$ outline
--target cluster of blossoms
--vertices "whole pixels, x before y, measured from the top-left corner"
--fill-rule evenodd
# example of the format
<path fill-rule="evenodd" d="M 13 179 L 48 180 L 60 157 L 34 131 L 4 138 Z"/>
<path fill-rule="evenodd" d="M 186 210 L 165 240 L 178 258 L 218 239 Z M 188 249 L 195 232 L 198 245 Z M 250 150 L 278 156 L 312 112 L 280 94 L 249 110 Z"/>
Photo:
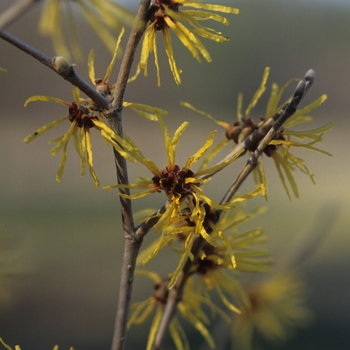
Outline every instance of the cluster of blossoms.
<path fill-rule="evenodd" d="M 253 272 L 269 272 L 272 261 L 267 250 L 262 249 L 258 246 L 267 241 L 261 228 L 242 233 L 238 231 L 238 225 L 263 212 L 266 209 L 262 207 L 253 212 L 246 212 L 242 203 L 233 210 L 223 212 L 215 221 L 211 235 L 211 242 L 205 241 L 200 250 L 199 254 L 194 258 L 186 284 L 181 301 L 177 304 L 177 309 L 180 315 L 194 326 L 201 334 L 211 349 L 215 348 L 214 341 L 207 327 L 208 327 L 213 316 L 218 316 L 228 323 L 231 321 L 230 312 L 241 314 L 252 307 L 248 297 L 238 280 L 238 271 Z M 173 275 L 162 279 L 153 272 L 137 269 L 137 273 L 151 278 L 154 282 L 153 293 L 151 297 L 133 305 L 133 312 L 127 326 L 141 324 L 155 311 L 149 335 L 147 349 L 151 349 L 154 343 L 156 332 L 168 298 L 169 288 Z M 177 349 L 189 349 L 188 341 L 178 319 L 174 317 L 169 327 L 169 331 Z M 177 237 L 177 247 L 175 251 L 185 250 L 188 232 L 179 230 Z M 217 306 L 211 297 L 212 292 L 216 292 L 224 307 Z M 141 262 L 148 252 L 154 250 L 154 243 L 139 256 L 138 261 Z M 208 307 L 212 316 L 208 317 L 205 310 Z M 220 239 L 222 243 L 216 244 L 215 241 Z M 237 305 L 233 304 L 232 300 L 236 300 Z"/>
<path fill-rule="evenodd" d="M 311 121 L 312 117 L 307 114 L 318 107 L 327 99 L 327 95 L 322 95 L 312 103 L 297 111 L 284 125 L 275 135 L 273 139 L 264 150 L 264 154 L 268 157 L 273 159 L 280 178 L 288 198 L 291 199 L 291 194 L 286 182 L 288 182 L 295 197 L 299 197 L 299 193 L 297 185 L 292 172 L 297 169 L 309 176 L 312 182 L 315 183 L 314 177 L 312 173 L 305 164 L 303 160 L 297 157 L 290 152 L 291 147 L 301 148 L 300 147 L 319 152 L 330 157 L 331 154 L 314 146 L 317 143 L 321 142 L 324 133 L 333 128 L 333 124 L 328 124 L 319 128 L 305 131 L 294 131 L 289 129 L 296 125 Z M 298 79 L 292 79 L 285 84 L 280 89 L 276 83 L 272 84 L 271 94 L 269 98 L 264 116 L 256 123 L 250 116 L 251 112 L 266 89 L 266 84 L 269 73 L 269 68 L 265 68 L 261 84 L 255 93 L 244 114 L 242 114 L 242 105 L 243 95 L 239 93 L 237 108 L 237 121 L 232 124 L 219 120 L 209 114 L 197 109 L 187 102 L 181 102 L 182 105 L 210 118 L 217 124 L 225 128 L 225 139 L 215 149 L 215 154 L 210 155 L 213 157 L 223 147 L 232 140 L 236 144 L 244 142 L 254 131 L 260 129 L 269 119 L 277 120 L 282 113 L 289 100 L 281 104 L 280 101 L 283 93 L 290 83 Z M 255 170 L 255 178 L 257 182 L 261 181 L 265 183 L 265 174 L 262 161 L 260 167 Z M 248 146 L 247 151 L 255 151 L 257 145 L 247 143 Z M 309 139 L 309 142 L 303 143 L 297 140 Z"/>
<path fill-rule="evenodd" d="M 223 204 L 216 203 L 205 194 L 201 187 L 210 181 L 212 175 L 226 167 L 239 157 L 241 151 L 235 154 L 214 166 L 205 168 L 195 172 L 191 168 L 206 152 L 213 142 L 214 132 L 211 133 L 203 146 L 187 160 L 185 166 L 181 167 L 175 162 L 176 149 L 181 134 L 187 126 L 187 122 L 183 123 L 175 132 L 173 138 L 169 134 L 164 120 L 159 116 L 158 120 L 163 130 L 167 157 L 167 164 L 162 170 L 152 161 L 144 156 L 136 145 L 128 138 L 128 145 L 132 144 L 132 149 L 125 143 L 125 151 L 132 157 L 144 165 L 153 175 L 152 179 L 143 177 L 133 184 L 120 184 L 104 187 L 104 189 L 122 188 L 133 189 L 144 189 L 146 190 L 135 194 L 118 193 L 123 197 L 131 199 L 137 199 L 153 193 L 164 192 L 167 199 L 166 210 L 160 216 L 158 221 L 154 227 L 155 231 L 161 230 L 161 235 L 152 252 L 144 260 L 144 264 L 155 256 L 163 246 L 170 244 L 175 239 L 180 237 L 184 244 L 185 249 L 179 263 L 169 283 L 169 289 L 174 285 L 187 259 L 193 260 L 194 256 L 191 252 L 193 244 L 196 238 L 201 237 L 207 242 L 214 247 L 218 246 L 217 238 L 225 245 L 231 257 L 231 265 L 235 267 L 235 259 L 228 240 L 221 230 L 215 227 L 222 211 L 231 210 L 239 202 L 255 197 L 263 192 L 263 187 L 259 186 L 249 193 Z M 216 238 L 211 234 L 212 230 L 217 234 Z"/>
<path fill-rule="evenodd" d="M 269 297 L 278 300 L 285 298 L 285 289 L 276 287 L 280 294 L 268 287 L 255 288 L 254 292 L 247 292 L 238 281 L 238 272 L 262 273 L 271 271 L 272 260 L 265 249 L 258 246 L 267 241 L 260 228 L 241 233 L 237 226 L 264 210 L 245 212 L 242 203 L 258 195 L 267 196 L 267 187 L 263 162 L 255 170 L 255 189 L 248 193 L 217 203 L 206 195 L 203 188 L 217 173 L 230 165 L 246 152 L 254 152 L 261 138 L 253 144 L 245 143 L 247 139 L 271 120 L 276 121 L 282 114 L 287 102 L 280 104 L 281 96 L 292 80 L 281 87 L 273 84 L 265 115 L 256 123 L 251 117 L 251 112 L 264 92 L 269 72 L 267 67 L 260 85 L 243 115 L 242 110 L 242 94 L 238 98 L 237 121 L 232 125 L 217 119 L 184 101 L 182 105 L 210 118 L 217 124 L 225 128 L 225 139 L 209 151 L 214 142 L 215 131 L 211 132 L 200 149 L 189 157 L 183 167 L 176 162 L 176 151 L 182 134 L 190 123 L 184 121 L 171 136 L 163 116 L 168 113 L 161 109 L 131 102 L 123 102 L 123 107 L 127 107 L 160 126 L 164 139 L 164 147 L 167 159 L 165 167 L 158 167 L 155 162 L 145 156 L 136 144 L 127 134 L 118 135 L 105 123 L 104 112 L 93 100 L 81 98 L 78 89 L 73 90 L 74 102 L 67 102 L 57 98 L 45 96 L 34 96 L 28 99 L 25 104 L 35 101 L 52 101 L 68 107 L 68 114 L 40 128 L 24 139 L 26 144 L 67 119 L 71 125 L 64 135 L 50 142 L 54 146 L 50 153 L 54 155 L 62 150 L 62 156 L 56 177 L 56 181 L 61 181 L 66 161 L 68 145 L 71 137 L 80 159 L 80 174 L 84 175 L 87 165 L 96 187 L 101 184 L 94 170 L 90 129 L 96 129 L 106 142 L 128 161 L 144 165 L 151 174 L 150 178 L 140 177 L 135 183 L 107 186 L 103 189 L 118 189 L 120 196 L 129 199 L 138 199 L 153 194 L 165 194 L 164 210 L 142 219 L 148 221 L 155 218 L 154 231 L 160 233 L 158 239 L 138 256 L 137 264 L 145 264 L 155 257 L 163 247 L 167 246 L 180 255 L 179 262 L 174 271 L 164 278 L 151 271 L 139 270 L 139 274 L 149 277 L 154 283 L 153 293 L 147 300 L 134 304 L 128 326 L 142 323 L 155 311 L 148 339 L 147 350 L 152 349 L 170 291 L 177 283 L 187 263 L 191 262 L 181 300 L 176 305 L 179 314 L 190 322 L 201 334 L 211 348 L 216 347 L 208 328 L 210 321 L 205 310 L 209 309 L 214 316 L 219 315 L 224 321 L 231 322 L 230 311 L 238 315 L 237 329 L 247 329 L 239 332 L 251 338 L 252 330 L 260 320 L 260 305 L 271 305 Z M 149 9 L 147 26 L 142 44 L 141 55 L 135 74 L 129 81 L 135 80 L 142 70 L 146 76 L 149 56 L 153 51 L 159 86 L 160 78 L 156 39 L 157 31 L 162 33 L 167 57 L 175 82 L 179 85 L 181 71 L 175 63 L 170 33 L 174 33 L 196 60 L 201 61 L 201 56 L 209 63 L 212 58 L 198 37 L 220 42 L 229 40 L 220 33 L 202 25 L 201 21 L 213 20 L 227 26 L 228 20 L 215 12 L 235 14 L 239 11 L 230 7 L 185 0 L 154 0 Z M 291 198 L 288 182 L 295 197 L 300 195 L 292 173 L 296 168 L 306 173 L 314 183 L 313 175 L 301 159 L 289 152 L 292 147 L 302 147 L 330 155 L 314 146 L 333 125 L 327 125 L 318 129 L 302 132 L 289 130 L 292 126 L 312 120 L 307 114 L 326 100 L 325 94 L 311 104 L 296 112 L 275 135 L 273 139 L 263 151 L 266 156 L 273 159 L 287 195 Z M 95 79 L 94 52 L 90 53 L 88 60 L 89 76 L 97 91 L 109 101 L 113 102 L 115 87 L 108 82 L 123 33 L 123 29 L 117 41 L 112 60 L 103 79 Z M 65 49 L 63 37 L 52 29 L 60 23 L 58 11 L 53 14 L 53 6 L 59 6 L 57 1 L 47 1 L 41 25 L 42 30 L 56 39 L 56 45 L 61 51 Z M 77 4 L 83 7 L 85 16 L 91 25 L 96 22 L 91 13 L 92 8 L 98 9 L 97 16 L 105 17 L 107 27 L 110 23 L 110 14 L 106 14 L 114 1 L 99 2 L 78 0 Z M 177 350 L 189 349 L 188 340 L 178 318 L 174 317 L 170 323 L 169 330 Z M 215 165 L 209 166 L 214 157 L 231 140 L 236 144 L 245 144 Z M 107 40 L 107 46 L 111 39 L 102 25 L 97 32 Z M 221 301 L 222 307 L 217 306 L 212 300 L 213 291 Z M 293 287 L 289 280 L 278 281 L 283 286 Z M 200 160 L 204 160 L 198 170 L 193 169 Z M 200 242 L 198 250 L 194 252 L 195 242 Z M 304 139 L 312 140 L 306 143 L 298 142 Z M 130 195 L 129 190 L 141 190 Z M 269 337 L 269 330 L 262 330 Z M 283 318 L 290 311 L 286 309 Z M 0 339 L 3 346 L 8 346 Z M 245 327 L 246 322 L 251 328 Z"/>
<path fill-rule="evenodd" d="M 205 4 L 199 1 L 177 0 L 154 0 L 149 10 L 149 23 L 144 35 L 144 39 L 142 45 L 140 61 L 135 74 L 129 81 L 134 81 L 143 69 L 145 77 L 148 74 L 147 69 L 149 56 L 152 51 L 154 54 L 154 60 L 157 73 L 157 83 L 160 87 L 160 78 L 158 57 L 156 39 L 156 33 L 160 31 L 163 37 L 165 49 L 171 71 L 177 84 L 181 83 L 180 75 L 182 71 L 177 66 L 175 61 L 170 33 L 171 30 L 199 63 L 201 60 L 200 54 L 208 62 L 212 61 L 210 54 L 197 36 L 217 42 L 224 42 L 230 39 L 211 28 L 203 26 L 200 22 L 202 21 L 213 20 L 225 25 L 229 25 L 229 21 L 224 17 L 212 12 L 212 11 L 230 14 L 239 14 L 239 9 L 215 4 Z M 187 7 L 192 9 L 182 10 L 181 7 Z M 186 27 L 182 22 L 187 23 L 191 28 Z"/>
<path fill-rule="evenodd" d="M 24 142 L 29 143 L 42 134 L 66 120 L 71 122 L 69 129 L 63 136 L 49 142 L 55 145 L 50 152 L 51 155 L 55 155 L 62 150 L 62 155 L 56 177 L 56 181 L 61 181 L 66 161 L 68 144 L 71 138 L 73 138 L 74 146 L 80 158 L 80 175 L 84 176 L 86 165 L 88 165 L 89 171 L 94 181 L 94 186 L 98 187 L 100 183 L 93 166 L 93 161 L 91 137 L 91 129 L 97 130 L 106 142 L 107 144 L 111 144 L 116 150 L 124 155 L 128 160 L 133 161 L 122 149 L 118 140 L 122 140 L 106 123 L 102 111 L 91 99 L 84 99 L 80 97 L 80 93 L 78 88 L 74 88 L 73 91 L 74 102 L 68 102 L 55 97 L 37 95 L 28 98 L 25 103 L 25 107 L 29 103 L 35 101 L 51 101 L 68 107 L 68 114 L 41 127 L 25 138 Z M 92 50 L 88 60 L 89 74 L 90 78 L 95 86 L 96 90 L 112 102 L 114 86 L 108 83 L 108 80 L 116 60 L 118 50 L 123 31 L 120 35 L 110 64 L 103 79 L 95 79 L 94 54 Z M 157 120 L 159 116 L 167 114 L 167 112 L 161 109 L 142 104 L 129 102 L 124 102 L 123 106 L 131 109 L 141 116 L 150 120 Z"/>
<path fill-rule="evenodd" d="M 312 320 L 313 316 L 310 310 L 305 307 L 305 303 L 307 295 L 307 288 L 295 271 L 289 270 L 277 273 L 245 287 L 246 293 L 249 300 L 249 306 L 246 311 L 237 317 L 234 314 L 233 324 L 232 341 L 235 349 L 251 350 L 256 348 L 256 343 L 252 340 L 258 338 L 253 334 L 257 334 L 266 341 L 264 342 L 278 344 L 287 339 L 294 333 L 296 328 L 308 326 Z"/>
<path fill-rule="evenodd" d="M 264 169 L 261 164 L 257 171 L 255 178 L 257 186 L 256 190 L 242 197 L 237 198 L 228 203 L 218 205 L 198 191 L 200 185 L 205 184 L 215 172 L 223 168 L 222 163 L 218 163 L 220 168 L 207 168 L 207 164 L 230 139 L 237 144 L 243 142 L 255 131 L 271 118 L 275 121 L 282 113 L 288 101 L 279 106 L 282 94 L 292 80 L 280 88 L 274 83 L 265 116 L 256 124 L 249 115 L 264 91 L 269 71 L 268 67 L 264 74 L 261 85 L 255 94 L 243 117 L 241 112 L 242 94 L 239 98 L 238 121 L 232 125 L 218 120 L 186 103 L 183 105 L 209 117 L 218 124 L 226 128 L 226 139 L 209 153 L 203 163 L 199 172 L 190 171 L 188 180 L 185 179 L 190 167 L 181 168 L 172 162 L 162 171 L 144 163 L 155 176 L 150 180 L 143 179 L 132 185 L 118 185 L 114 188 L 149 188 L 144 192 L 134 195 L 121 195 L 133 199 L 155 192 L 164 191 L 170 204 L 153 229 L 162 231 L 161 237 L 142 253 L 137 260 L 145 264 L 155 256 L 161 248 L 167 245 L 183 255 L 175 271 L 164 279 L 150 272 L 142 272 L 155 280 L 154 294 L 144 302 L 137 303 L 128 325 L 143 323 L 155 308 L 157 309 L 151 326 L 147 349 L 151 349 L 154 343 L 156 334 L 166 303 L 169 291 L 175 284 L 188 258 L 192 261 L 183 296 L 177 307 L 179 314 L 188 320 L 202 335 L 212 349 L 215 345 L 207 327 L 210 321 L 201 307 L 205 305 L 215 314 L 219 314 L 224 320 L 228 316 L 211 301 L 210 292 L 215 291 L 227 310 L 238 314 L 234 320 L 240 320 L 235 327 L 240 329 L 242 344 L 250 344 L 253 336 L 253 330 L 256 329 L 269 339 L 284 338 L 286 329 L 307 320 L 309 314 L 302 304 L 303 294 L 297 281 L 286 273 L 283 278 L 278 275 L 255 287 L 253 293 L 250 288 L 246 291 L 237 280 L 237 271 L 256 272 L 267 272 L 272 261 L 265 250 L 257 249 L 255 245 L 264 241 L 259 229 L 240 235 L 234 230 L 239 223 L 246 220 L 250 215 L 244 216 L 235 204 L 260 194 L 266 196 L 266 182 Z M 313 176 L 301 159 L 289 153 L 290 147 L 302 147 L 329 155 L 329 153 L 314 147 L 315 143 L 320 142 L 324 133 L 332 128 L 331 124 L 314 130 L 302 132 L 291 131 L 289 127 L 311 120 L 307 114 L 325 101 L 327 96 L 323 95 L 314 102 L 298 111 L 288 120 L 283 129 L 279 130 L 264 151 L 265 155 L 272 158 L 276 165 L 280 178 L 289 198 L 291 197 L 285 179 L 287 178 L 294 194 L 298 198 L 298 190 L 292 172 L 296 168 L 301 170 L 313 180 Z M 178 320 L 174 319 L 169 327 L 171 335 L 177 349 L 188 349 L 187 340 Z M 160 121 L 164 132 L 167 154 L 174 161 L 170 146 L 172 139 Z M 194 240 L 199 237 L 204 240 L 198 255 L 191 254 Z M 271 327 L 259 326 L 260 322 L 265 322 L 264 318 L 273 320 Z M 277 309 L 278 304 L 287 299 L 294 303 Z M 300 143 L 291 138 L 312 139 L 307 143 Z M 256 150 L 252 146 L 243 150 L 252 152 Z M 234 158 L 242 153 L 231 153 Z M 232 303 L 233 298 L 237 300 L 238 306 Z M 200 159 L 196 155 L 188 159 Z M 225 160 L 231 162 L 231 157 Z"/>

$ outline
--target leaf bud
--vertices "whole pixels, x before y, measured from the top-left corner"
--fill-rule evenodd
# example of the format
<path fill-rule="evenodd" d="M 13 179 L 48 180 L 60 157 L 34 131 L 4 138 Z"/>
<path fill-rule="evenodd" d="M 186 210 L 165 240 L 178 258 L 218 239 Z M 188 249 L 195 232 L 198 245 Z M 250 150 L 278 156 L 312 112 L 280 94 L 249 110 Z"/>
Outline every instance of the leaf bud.
<path fill-rule="evenodd" d="M 72 65 L 70 65 L 70 64 L 66 58 L 62 56 L 56 56 L 52 58 L 52 63 L 56 71 L 61 74 L 66 76 L 67 75 L 70 73 Z"/>

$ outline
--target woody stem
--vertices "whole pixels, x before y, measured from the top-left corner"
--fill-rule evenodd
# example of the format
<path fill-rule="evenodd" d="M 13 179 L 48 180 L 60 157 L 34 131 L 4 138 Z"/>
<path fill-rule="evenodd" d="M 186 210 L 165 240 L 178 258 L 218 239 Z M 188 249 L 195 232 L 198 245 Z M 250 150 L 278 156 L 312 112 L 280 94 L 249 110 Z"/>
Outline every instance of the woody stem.
<path fill-rule="evenodd" d="M 286 105 L 283 112 L 275 122 L 273 119 L 268 123 L 269 127 L 257 130 L 239 146 L 249 150 L 248 144 L 256 144 L 257 146 L 255 150 L 233 184 L 225 195 L 220 204 L 228 203 L 236 193 L 240 186 L 256 167 L 258 160 L 265 148 L 273 138 L 275 134 L 283 125 L 296 111 L 300 103 L 307 93 L 314 80 L 314 70 L 309 70 L 303 79 L 298 83 L 293 96 L 291 102 Z M 157 333 L 154 345 L 152 350 L 160 350 L 168 328 L 171 321 L 176 312 L 176 308 L 182 297 L 182 292 L 189 274 L 192 261 L 188 258 L 180 275 L 174 287 L 169 293 L 168 299 L 163 314 Z M 205 239 L 200 236 L 195 241 L 191 251 L 196 258 Z"/>
<path fill-rule="evenodd" d="M 123 261 L 122 265 L 116 318 L 111 350 L 122 350 L 125 346 L 125 338 L 127 323 L 127 319 L 130 305 L 137 254 L 142 243 L 142 238 L 138 236 L 135 232 L 131 202 L 130 199 L 124 198 L 120 196 L 122 221 L 123 225 L 124 247 Z M 115 133 L 123 137 L 122 112 L 124 96 L 128 79 L 132 65 L 136 49 L 145 30 L 150 2 L 150 0 L 141 0 L 128 41 L 123 57 L 115 88 L 114 92 L 112 105 L 110 109 L 104 111 L 108 123 Z M 128 184 L 128 176 L 126 160 L 118 152 L 114 150 L 114 156 L 117 174 L 117 179 L 119 184 Z M 129 189 L 120 189 L 122 193 L 129 194 Z"/>

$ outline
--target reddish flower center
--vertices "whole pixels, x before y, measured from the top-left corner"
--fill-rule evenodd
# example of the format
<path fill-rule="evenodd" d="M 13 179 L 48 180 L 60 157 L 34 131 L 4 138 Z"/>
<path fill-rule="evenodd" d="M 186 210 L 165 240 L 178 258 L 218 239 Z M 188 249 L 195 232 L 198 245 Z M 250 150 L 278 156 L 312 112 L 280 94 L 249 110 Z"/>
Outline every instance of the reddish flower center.
<path fill-rule="evenodd" d="M 256 124 L 252 118 L 242 118 L 242 122 L 236 122 L 226 130 L 225 135 L 227 139 L 232 140 L 237 144 L 241 142 L 251 135 L 254 131 L 258 129 L 267 119 L 262 118 L 260 122 Z M 273 152 L 277 149 L 278 145 L 268 145 L 263 152 L 270 157 L 272 152 Z M 284 130 L 282 127 L 276 134 L 272 140 L 286 140 L 283 134 Z M 248 150 L 254 152 L 258 145 L 262 137 L 255 143 L 247 143 Z"/>
<path fill-rule="evenodd" d="M 186 170 L 181 170 L 179 166 L 175 165 L 173 169 L 170 169 L 166 166 L 161 172 L 161 176 L 154 176 L 152 179 L 153 183 L 160 193 L 162 189 L 169 197 L 176 196 L 182 198 L 184 197 L 193 191 L 192 188 L 193 183 L 186 183 L 186 178 L 192 178 L 194 174 L 190 169 Z"/>
<path fill-rule="evenodd" d="M 93 124 L 92 119 L 98 120 L 98 116 L 89 116 L 82 111 L 83 110 L 77 107 L 79 106 L 75 103 L 77 102 L 72 102 L 69 108 L 69 119 L 71 122 L 76 121 L 76 125 L 81 128 L 83 127 L 86 128 L 90 128 L 94 127 L 94 122 Z"/>
<path fill-rule="evenodd" d="M 167 25 L 164 19 L 165 13 L 164 14 L 164 9 L 165 5 L 168 9 L 174 10 L 172 11 L 178 12 L 178 9 L 181 4 L 175 3 L 171 0 L 155 0 L 154 4 L 152 4 L 149 10 L 148 16 L 149 20 L 153 25 L 153 26 L 157 31 L 161 30 L 165 27 L 167 26 Z"/>

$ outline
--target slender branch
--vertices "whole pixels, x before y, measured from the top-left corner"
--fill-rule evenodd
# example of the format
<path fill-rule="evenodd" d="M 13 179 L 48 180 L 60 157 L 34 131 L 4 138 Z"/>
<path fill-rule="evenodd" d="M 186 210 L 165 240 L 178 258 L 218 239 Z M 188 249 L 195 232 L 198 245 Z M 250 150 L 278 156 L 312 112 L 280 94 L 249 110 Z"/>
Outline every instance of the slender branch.
<path fill-rule="evenodd" d="M 135 229 L 135 236 L 139 237 L 140 238 L 144 237 L 152 228 L 159 220 L 161 216 L 166 210 L 168 202 L 160 208 L 152 215 L 150 219 L 144 222 Z"/>
<path fill-rule="evenodd" d="M 111 350 L 119 350 L 124 349 L 127 320 L 131 298 L 134 272 L 136 264 L 136 258 L 140 247 L 142 243 L 142 237 L 136 235 L 134 227 L 131 200 L 120 196 L 124 238 L 124 248 L 123 263 L 121 275 L 118 304 L 112 344 Z M 146 25 L 150 0 L 141 0 L 136 16 L 123 57 L 114 93 L 112 105 L 108 112 L 105 115 L 109 125 L 118 135 L 123 136 L 122 117 L 122 108 L 124 96 L 128 79 L 132 65 L 136 49 L 145 29 Z M 125 158 L 114 150 L 114 154 L 117 171 L 118 184 L 128 184 L 127 164 Z M 128 193 L 128 189 L 121 189 L 121 192 Z"/>
<path fill-rule="evenodd" d="M 36 2 L 41 1 L 42 0 L 19 0 L 7 9 L 0 14 L 0 29 L 5 28 L 15 21 L 21 16 Z"/>
<path fill-rule="evenodd" d="M 45 55 L 39 51 L 4 30 L 0 30 L 0 38 L 8 42 L 19 49 L 28 54 L 76 86 L 96 103 L 101 109 L 105 115 L 109 125 L 117 134 L 123 136 L 122 121 L 122 105 L 127 83 L 136 49 L 145 29 L 146 25 L 150 0 L 141 0 L 140 4 L 124 55 L 117 81 L 114 93 L 113 104 L 97 92 L 78 76 L 72 65 L 68 65 L 62 69 L 55 68 L 55 61 Z M 130 304 L 133 278 L 137 254 L 142 241 L 142 236 L 135 236 L 134 229 L 131 200 L 120 197 L 124 237 L 125 240 L 123 262 L 115 329 L 113 338 L 112 349 L 117 350 L 123 349 L 125 342 L 126 323 Z M 119 153 L 113 150 L 115 160 L 118 183 L 128 184 L 128 179 L 126 160 Z"/>
<path fill-rule="evenodd" d="M 136 49 L 143 34 L 146 28 L 148 17 L 148 12 L 150 5 L 150 0 L 141 0 L 131 33 L 127 44 L 121 65 L 114 93 L 113 107 L 122 108 L 122 102 L 130 72 L 133 62 Z"/>
<path fill-rule="evenodd" d="M 261 155 L 276 133 L 283 125 L 296 111 L 300 103 L 307 93 L 313 82 L 315 77 L 315 74 L 313 70 L 309 70 L 303 79 L 298 83 L 291 101 L 287 104 L 278 118 L 266 134 L 250 157 L 239 175 L 224 197 L 224 202 L 230 201 L 241 185 L 250 174 L 254 170 L 258 163 L 258 159 Z M 257 130 L 255 136 L 254 133 L 247 139 L 247 148 L 250 142 L 254 142 L 252 141 L 256 135 L 260 135 L 261 131 Z"/>
<path fill-rule="evenodd" d="M 106 99 L 100 94 L 92 87 L 88 84 L 81 78 L 77 74 L 72 65 L 69 66 L 67 70 L 59 71 L 56 69 L 52 61 L 52 59 L 26 43 L 22 41 L 13 35 L 3 30 L 0 30 L 0 38 L 1 38 L 34 58 L 41 63 L 46 66 L 78 88 L 95 102 L 102 109 L 107 111 L 110 107 L 110 102 Z"/>
<path fill-rule="evenodd" d="M 257 165 L 258 160 L 265 148 L 273 138 L 275 134 L 283 125 L 296 111 L 300 103 L 305 96 L 314 81 L 315 75 L 314 70 L 309 70 L 303 79 L 298 83 L 293 96 L 291 102 L 286 105 L 282 112 L 278 117 L 276 121 L 271 117 L 273 125 L 269 124 L 269 129 L 264 128 L 265 136 L 261 139 L 261 134 L 262 130 L 257 130 L 246 140 L 247 144 L 239 146 L 248 149 L 248 142 L 257 144 L 256 148 L 233 184 L 220 203 L 224 204 L 230 201 L 241 185 L 254 169 Z M 171 321 L 176 312 L 176 306 L 181 299 L 183 290 L 191 268 L 192 261 L 188 258 L 174 288 L 170 291 L 160 325 L 158 329 L 153 349 L 160 350 L 168 328 Z M 198 255 L 204 240 L 200 235 L 195 241 L 191 251 L 194 256 Z M 206 231 L 210 234 L 210 229 Z"/>

